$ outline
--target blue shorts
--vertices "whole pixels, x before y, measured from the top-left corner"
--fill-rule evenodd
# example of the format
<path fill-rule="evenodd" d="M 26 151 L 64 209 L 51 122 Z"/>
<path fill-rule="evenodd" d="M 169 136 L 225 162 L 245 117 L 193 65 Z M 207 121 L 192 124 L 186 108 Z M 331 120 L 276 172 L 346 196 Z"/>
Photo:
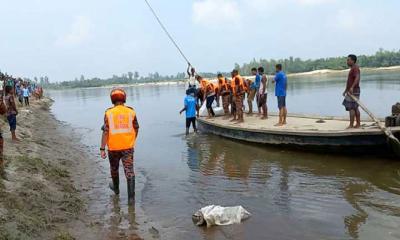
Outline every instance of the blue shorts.
<path fill-rule="evenodd" d="M 279 96 L 277 97 L 278 101 L 278 108 L 281 109 L 285 107 L 286 107 L 286 96 Z"/>
<path fill-rule="evenodd" d="M 7 116 L 7 119 L 10 127 L 10 131 L 15 131 L 16 129 L 17 122 L 16 119 L 16 115 L 14 114 L 10 114 L 12 115 Z"/>

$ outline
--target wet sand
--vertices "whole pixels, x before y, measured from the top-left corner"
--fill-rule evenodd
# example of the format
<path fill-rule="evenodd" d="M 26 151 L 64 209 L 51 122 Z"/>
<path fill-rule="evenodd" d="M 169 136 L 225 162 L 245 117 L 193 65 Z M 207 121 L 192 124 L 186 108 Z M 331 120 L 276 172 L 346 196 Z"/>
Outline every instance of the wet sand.
<path fill-rule="evenodd" d="M 121 234 L 110 225 L 101 221 L 101 212 L 92 210 L 97 206 L 92 203 L 94 199 L 110 198 L 107 186 L 108 179 L 104 176 L 99 175 L 95 157 L 89 155 L 86 147 L 78 143 L 78 136 L 68 126 L 56 120 L 49 110 L 52 102 L 49 98 L 41 101 L 32 101 L 30 108 L 23 107 L 19 108 L 17 132 L 20 142 L 12 144 L 7 122 L 0 119 L 4 140 L 5 169 L 0 180 L 0 239 L 142 239 L 137 233 L 141 233 L 144 239 L 155 234 L 150 231 L 142 230 L 135 218 L 135 207 L 130 207 L 124 217 L 131 220 Z M 114 209 L 123 209 L 126 204 L 117 197 L 112 197 L 110 201 L 114 204 Z M 113 216 L 122 218 L 116 212 Z"/>

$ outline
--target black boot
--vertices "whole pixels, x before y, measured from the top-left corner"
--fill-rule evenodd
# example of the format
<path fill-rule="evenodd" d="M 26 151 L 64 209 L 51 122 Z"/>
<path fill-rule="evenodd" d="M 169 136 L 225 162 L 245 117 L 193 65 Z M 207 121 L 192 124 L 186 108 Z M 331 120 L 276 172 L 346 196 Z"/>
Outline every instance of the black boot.
<path fill-rule="evenodd" d="M 128 195 L 128 199 L 129 203 L 134 203 L 135 199 L 135 177 L 134 175 L 131 179 L 127 179 L 127 185 Z"/>
<path fill-rule="evenodd" d="M 109 183 L 109 187 L 117 196 L 120 192 L 119 191 L 119 177 L 112 177 L 112 182 Z"/>

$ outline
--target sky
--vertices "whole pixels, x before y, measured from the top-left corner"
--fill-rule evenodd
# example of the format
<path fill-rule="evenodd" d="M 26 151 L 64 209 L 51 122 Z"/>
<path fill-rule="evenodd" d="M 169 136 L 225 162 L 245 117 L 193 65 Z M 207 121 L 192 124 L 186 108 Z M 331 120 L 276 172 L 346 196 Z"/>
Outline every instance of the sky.
<path fill-rule="evenodd" d="M 160 17 L 189 59 L 199 72 L 230 71 L 236 63 L 250 62 L 253 58 L 285 58 L 291 56 L 305 59 L 348 55 L 349 53 L 362 54 L 373 54 L 380 48 L 397 51 L 400 47 L 400 33 L 398 25 L 400 21 L 400 1 L 396 0 L 198 0 L 149 0 Z M 0 16 L 0 70 L 20 77 L 48 76 L 51 82 L 71 80 L 83 74 L 87 78 L 99 77 L 104 78 L 125 73 L 137 71 L 142 75 L 157 71 L 161 74 L 173 75 L 186 70 L 186 64 L 159 26 L 143 0 L 0 0 L 1 11 Z"/>

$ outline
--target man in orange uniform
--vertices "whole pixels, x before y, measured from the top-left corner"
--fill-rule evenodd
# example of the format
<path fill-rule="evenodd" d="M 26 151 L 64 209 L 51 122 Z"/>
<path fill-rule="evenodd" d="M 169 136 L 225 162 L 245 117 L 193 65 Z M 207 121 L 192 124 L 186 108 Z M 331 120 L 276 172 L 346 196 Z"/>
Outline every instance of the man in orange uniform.
<path fill-rule="evenodd" d="M 198 75 L 197 74 L 196 78 L 199 84 L 199 88 L 197 94 L 197 99 L 200 100 L 200 107 L 202 106 L 205 100 L 206 96 L 205 97 L 206 88 L 209 82 L 209 81 Z"/>
<path fill-rule="evenodd" d="M 133 163 L 134 161 L 134 150 L 135 144 L 138 134 L 139 126 L 135 110 L 132 108 L 124 105 L 126 101 L 126 94 L 124 90 L 120 89 L 113 89 L 110 94 L 111 100 L 115 107 L 108 108 L 105 114 L 102 138 L 100 151 L 103 159 L 108 158 L 105 149 L 107 144 L 112 181 L 109 186 L 111 190 L 113 190 L 115 194 L 119 195 L 119 162 L 122 161 L 127 182 L 128 199 L 130 203 L 134 202 L 135 194 L 135 176 Z"/>
<path fill-rule="evenodd" d="M 208 118 L 215 117 L 215 114 L 212 107 L 213 103 L 216 98 L 217 88 L 217 86 L 210 82 L 208 82 L 205 88 L 204 100 L 206 100 L 206 106 L 208 113 Z"/>
<path fill-rule="evenodd" d="M 229 117 L 230 111 L 229 113 L 230 97 L 230 89 L 225 77 L 221 74 L 218 74 L 218 99 L 220 95 L 222 98 L 222 104 L 224 111 L 225 117 Z M 219 103 L 219 100 L 218 101 Z"/>
<path fill-rule="evenodd" d="M 237 70 L 233 70 L 232 73 L 232 83 L 231 81 L 233 96 L 236 107 L 236 111 L 234 115 L 234 119 L 231 121 L 238 121 L 238 123 L 244 122 L 243 111 L 243 99 L 245 91 L 245 88 L 243 78 L 239 75 L 239 71 Z"/>

